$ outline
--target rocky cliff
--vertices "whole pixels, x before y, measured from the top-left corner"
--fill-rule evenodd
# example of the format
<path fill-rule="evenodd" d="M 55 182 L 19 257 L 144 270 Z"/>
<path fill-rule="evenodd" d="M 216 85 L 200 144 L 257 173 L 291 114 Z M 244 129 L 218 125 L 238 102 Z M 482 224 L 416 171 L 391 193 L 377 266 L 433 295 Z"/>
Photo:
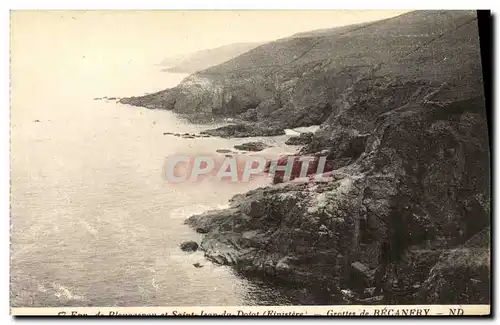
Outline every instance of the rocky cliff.
<path fill-rule="evenodd" d="M 122 99 L 123 103 L 154 108 L 170 109 L 180 113 L 238 117 L 241 123 L 230 127 L 231 135 L 224 128 L 214 131 L 216 135 L 246 136 L 266 130 L 266 134 L 279 133 L 285 128 L 321 124 L 320 128 L 301 150 L 302 154 L 325 154 L 335 167 L 327 173 L 328 182 L 284 183 L 255 190 L 232 199 L 230 208 L 190 217 L 186 222 L 204 234 L 201 246 L 208 258 L 217 263 L 231 265 L 244 274 L 268 277 L 317 291 L 325 291 L 335 301 L 374 303 L 409 303 L 419 301 L 446 303 L 481 303 L 490 300 L 484 291 L 489 281 L 489 243 L 483 239 L 488 237 L 490 218 L 490 181 L 488 136 L 485 112 L 476 13 L 462 11 L 419 11 L 376 22 L 323 31 L 266 44 L 221 65 L 202 71 L 187 78 L 178 87 L 147 96 Z M 383 296 L 377 296 L 374 289 L 383 283 Z M 444 293 L 447 285 L 455 286 L 452 295 Z"/>

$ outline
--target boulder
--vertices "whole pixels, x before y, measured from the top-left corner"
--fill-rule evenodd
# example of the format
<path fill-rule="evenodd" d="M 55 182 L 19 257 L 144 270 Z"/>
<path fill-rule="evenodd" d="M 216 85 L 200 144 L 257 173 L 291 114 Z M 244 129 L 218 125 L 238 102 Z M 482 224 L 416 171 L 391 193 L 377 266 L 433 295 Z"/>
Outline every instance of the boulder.
<path fill-rule="evenodd" d="M 191 252 L 197 251 L 199 246 L 196 242 L 192 241 L 188 241 L 181 243 L 180 247 L 182 251 Z"/>

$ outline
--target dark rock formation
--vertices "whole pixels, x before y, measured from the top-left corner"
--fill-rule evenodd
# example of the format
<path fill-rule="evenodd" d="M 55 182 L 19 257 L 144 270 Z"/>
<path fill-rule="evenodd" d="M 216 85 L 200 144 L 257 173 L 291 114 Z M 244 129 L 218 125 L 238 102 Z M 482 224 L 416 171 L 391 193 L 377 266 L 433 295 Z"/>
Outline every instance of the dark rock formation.
<path fill-rule="evenodd" d="M 233 151 L 229 149 L 216 149 L 216 152 L 219 153 L 233 153 Z"/>
<path fill-rule="evenodd" d="M 303 132 L 298 136 L 294 136 L 289 138 L 286 142 L 287 145 L 306 145 L 310 143 L 312 141 L 313 137 L 313 133 L 311 132 Z"/>
<path fill-rule="evenodd" d="M 226 138 L 252 137 L 257 136 L 267 136 L 284 135 L 285 133 L 283 129 L 278 127 L 257 125 L 245 124 L 232 124 L 230 125 L 224 126 L 214 129 L 212 129 L 200 132 L 201 135 L 216 136 Z"/>
<path fill-rule="evenodd" d="M 251 151 L 255 152 L 264 150 L 265 149 L 269 146 L 262 142 L 249 142 L 247 143 L 242 144 L 238 145 L 235 145 L 234 148 L 238 150 L 242 150 Z"/>
<path fill-rule="evenodd" d="M 196 242 L 192 241 L 188 241 L 181 243 L 180 247 L 182 251 L 191 252 L 197 251 L 199 246 Z"/>
<path fill-rule="evenodd" d="M 206 138 L 211 136 L 203 134 L 198 134 L 182 133 L 184 134 L 168 132 L 163 132 L 163 135 L 170 135 L 186 139 L 201 138 Z"/>
<path fill-rule="evenodd" d="M 186 73 L 191 73 L 202 70 L 223 63 L 260 45 L 260 43 L 236 43 L 215 48 L 204 50 L 172 58 L 164 59 L 161 63 L 162 66 L 168 66 L 161 70 L 167 72 Z"/>

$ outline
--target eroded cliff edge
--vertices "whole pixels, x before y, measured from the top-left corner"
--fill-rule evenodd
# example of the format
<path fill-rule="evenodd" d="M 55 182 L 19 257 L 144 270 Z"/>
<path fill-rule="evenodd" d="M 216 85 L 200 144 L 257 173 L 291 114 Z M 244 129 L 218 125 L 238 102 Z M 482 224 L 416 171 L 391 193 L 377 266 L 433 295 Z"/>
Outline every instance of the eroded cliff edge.
<path fill-rule="evenodd" d="M 383 298 L 386 302 L 484 303 L 489 301 L 490 254 L 489 249 L 490 197 L 489 147 L 483 92 L 476 12 L 446 11 L 442 12 L 415 12 L 377 22 L 339 28 L 317 35 L 313 32 L 303 37 L 294 37 L 263 45 L 232 60 L 188 77 L 178 87 L 147 96 L 122 99 L 123 103 L 211 117 L 224 116 L 240 119 L 238 125 L 211 131 L 213 135 L 230 136 L 270 135 L 282 133 L 284 128 L 322 124 L 310 143 L 301 149 L 302 154 L 327 153 L 329 159 L 335 162 L 335 170 L 329 173 L 330 182 L 301 184 L 293 183 L 278 184 L 233 197 L 230 209 L 209 212 L 188 218 L 187 223 L 205 234 L 201 246 L 211 261 L 232 266 L 243 273 L 279 279 L 297 286 L 314 287 L 349 301 L 380 302 L 372 294 L 382 243 L 387 242 L 399 255 L 389 263 L 385 274 L 386 294 Z M 445 287 L 453 287 L 453 294 L 446 294 Z"/>

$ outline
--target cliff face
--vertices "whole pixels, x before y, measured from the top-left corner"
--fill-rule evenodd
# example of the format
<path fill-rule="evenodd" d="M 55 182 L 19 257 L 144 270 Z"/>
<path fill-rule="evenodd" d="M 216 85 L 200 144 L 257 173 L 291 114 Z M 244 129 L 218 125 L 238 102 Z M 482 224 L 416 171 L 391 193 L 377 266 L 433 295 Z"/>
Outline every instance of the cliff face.
<path fill-rule="evenodd" d="M 385 301 L 400 303 L 420 301 L 446 303 L 477 303 L 489 301 L 483 290 L 489 279 L 489 243 L 474 252 L 468 248 L 474 235 L 490 231 L 490 194 L 489 153 L 476 14 L 472 12 L 414 12 L 386 20 L 303 35 L 266 44 L 223 64 L 192 75 L 175 88 L 147 96 L 125 99 L 121 102 L 147 107 L 169 109 L 183 113 L 202 113 L 208 116 L 236 116 L 242 120 L 241 125 L 214 131 L 215 134 L 232 136 L 279 132 L 286 128 L 317 124 L 322 126 L 301 150 L 301 154 L 326 154 L 335 167 L 328 175 L 329 182 L 286 183 L 252 191 L 233 198 L 229 209 L 190 217 L 186 222 L 205 234 L 201 246 L 208 258 L 217 263 L 231 265 L 244 274 L 256 274 L 311 288 L 326 290 L 335 303 L 339 301 L 373 303 L 381 301 L 365 292 L 372 292 L 384 242 L 389 246 L 390 263 L 384 273 Z M 444 288 L 456 279 L 461 282 L 452 295 L 446 295 Z M 356 292 L 346 298 L 341 289 L 348 289 Z M 462 256 L 459 264 L 450 263 L 458 256 Z M 470 276 L 459 275 L 465 269 Z"/>

